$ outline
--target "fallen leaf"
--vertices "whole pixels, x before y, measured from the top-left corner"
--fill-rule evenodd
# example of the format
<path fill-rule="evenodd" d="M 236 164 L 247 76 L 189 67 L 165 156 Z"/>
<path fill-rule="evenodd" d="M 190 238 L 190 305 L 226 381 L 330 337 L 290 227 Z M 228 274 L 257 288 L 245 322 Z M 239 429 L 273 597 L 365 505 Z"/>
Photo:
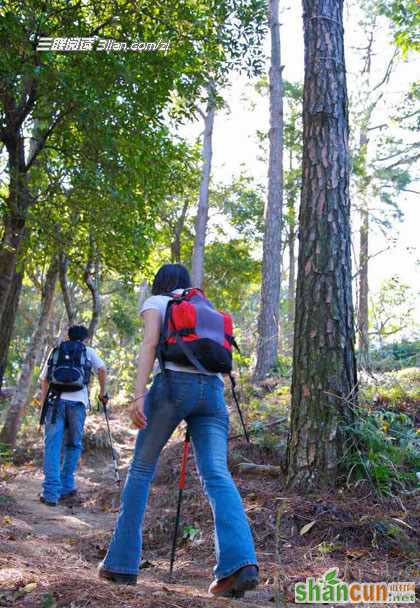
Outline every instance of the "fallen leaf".
<path fill-rule="evenodd" d="M 414 528 L 411 526 L 406 522 L 401 519 L 394 517 L 392 519 L 397 522 L 405 526 L 414 531 Z"/>
<path fill-rule="evenodd" d="M 352 549 L 348 549 L 346 552 L 346 556 L 351 557 L 349 558 L 357 559 L 369 553 L 369 549 L 365 548 L 356 548 Z"/>
<path fill-rule="evenodd" d="M 316 522 L 316 520 L 313 520 L 313 521 L 305 525 L 301 528 L 300 533 L 301 536 L 308 532 L 313 526 Z"/>
<path fill-rule="evenodd" d="M 2 525 L 8 525 L 12 523 L 12 518 L 9 516 L 4 516 L 3 518 Z"/>
<path fill-rule="evenodd" d="M 23 587 L 22 591 L 25 593 L 30 593 L 37 588 L 37 584 L 36 582 L 32 582 Z"/>

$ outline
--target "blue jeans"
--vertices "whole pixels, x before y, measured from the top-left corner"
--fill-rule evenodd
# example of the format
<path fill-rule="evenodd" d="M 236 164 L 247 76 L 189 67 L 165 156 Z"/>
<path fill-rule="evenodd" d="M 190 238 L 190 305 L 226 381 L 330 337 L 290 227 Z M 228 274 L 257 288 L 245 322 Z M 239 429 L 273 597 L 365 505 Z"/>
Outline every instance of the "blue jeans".
<path fill-rule="evenodd" d="M 46 500 L 54 502 L 76 489 L 74 476 L 82 450 L 83 429 L 86 415 L 86 409 L 83 403 L 59 399 L 57 406 L 56 419 L 52 424 L 53 408 L 49 408 L 46 416 L 44 442 L 45 446 L 44 455 L 44 478 L 42 495 Z M 65 439 L 63 462 L 61 466 L 61 452 L 64 437 Z"/>
<path fill-rule="evenodd" d="M 178 424 L 185 418 L 189 429 L 197 467 L 203 488 L 211 506 L 215 527 L 215 539 L 216 563 L 214 574 L 217 579 L 227 577 L 245 565 L 257 565 L 255 550 L 250 528 L 239 493 L 227 467 L 228 415 L 224 399 L 224 389 L 222 381 L 214 376 L 184 372 L 168 371 L 168 384 L 162 374 L 158 374 L 145 400 L 145 413 L 147 417 L 147 427 L 138 432 L 135 450 L 122 495 L 120 510 L 112 539 L 103 563 L 104 568 L 115 573 L 138 574 L 142 548 L 142 524 L 151 482 L 154 476 L 160 453 Z M 168 537 L 168 554 L 170 549 L 170 541 Z"/>

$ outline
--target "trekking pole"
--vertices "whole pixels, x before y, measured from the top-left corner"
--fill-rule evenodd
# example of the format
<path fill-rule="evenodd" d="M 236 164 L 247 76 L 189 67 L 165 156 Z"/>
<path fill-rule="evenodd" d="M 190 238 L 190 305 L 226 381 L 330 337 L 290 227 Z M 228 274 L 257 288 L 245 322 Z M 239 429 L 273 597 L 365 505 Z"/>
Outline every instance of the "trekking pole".
<path fill-rule="evenodd" d="M 189 447 L 190 442 L 189 431 L 187 427 L 184 443 L 181 465 L 181 472 L 179 481 L 178 485 L 179 491 L 177 509 L 174 533 L 173 538 L 170 562 L 170 566 L 169 577 L 172 578 L 173 569 L 175 558 L 176 547 L 180 515 L 181 506 L 183 491 L 185 487 L 186 477 L 186 470 Z"/>
<path fill-rule="evenodd" d="M 250 443 L 250 439 L 244 421 L 242 413 L 236 393 L 235 389 L 236 383 L 236 382 L 232 374 L 229 374 L 229 375 L 231 381 L 232 393 L 239 415 L 242 426 L 246 440 L 249 444 Z"/>
<path fill-rule="evenodd" d="M 109 400 L 109 396 L 106 394 L 102 399 L 98 398 L 103 407 L 103 410 L 105 417 L 107 425 L 108 435 L 110 443 L 115 476 L 116 482 L 120 487 L 121 482 L 115 451 L 113 445 L 112 436 L 109 422 L 109 418 L 107 408 L 107 404 Z"/>

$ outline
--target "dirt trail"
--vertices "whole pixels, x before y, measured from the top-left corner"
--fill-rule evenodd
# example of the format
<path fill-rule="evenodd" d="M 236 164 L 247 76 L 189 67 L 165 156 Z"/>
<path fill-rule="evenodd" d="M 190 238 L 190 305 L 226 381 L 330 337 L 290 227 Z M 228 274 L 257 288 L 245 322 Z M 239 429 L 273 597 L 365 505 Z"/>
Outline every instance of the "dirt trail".
<path fill-rule="evenodd" d="M 400 500 L 376 501 L 370 490 L 364 487 L 305 496 L 285 491 L 280 478 L 247 476 L 238 473 L 238 463 L 246 461 L 262 464 L 278 464 L 278 452 L 240 441 L 230 442 L 230 467 L 240 491 L 253 530 L 260 567 L 261 583 L 257 590 L 238 600 L 210 597 L 207 592 L 214 564 L 213 525 L 210 508 L 202 493 L 191 455 L 188 466 L 187 487 L 184 494 L 181 531 L 189 530 L 192 535 L 180 540 L 176 560 L 174 582 L 168 582 L 169 556 L 178 490 L 177 485 L 183 433 L 174 438 L 163 452 L 158 472 L 153 484 L 144 524 L 142 567 L 136 587 L 116 586 L 97 578 L 96 569 L 108 546 L 118 509 L 119 493 L 115 483 L 109 449 L 104 449 L 103 420 L 90 416 L 86 438 L 87 450 L 79 469 L 78 481 L 81 500 L 72 505 L 44 506 L 38 498 L 42 480 L 41 464 L 42 450 L 39 437 L 23 441 L 32 461 L 23 453 L 24 464 L 0 466 L 0 608 L 250 608 L 293 607 L 294 584 L 310 576 L 320 577 L 331 567 L 339 567 L 340 579 L 348 581 L 404 581 L 419 580 L 415 533 L 420 519 L 415 495 Z M 117 411 L 111 421 L 124 477 L 136 438 Z M 281 600 L 275 601 L 273 587 L 277 574 L 280 578 Z M 276 529 L 281 556 L 276 557 Z M 390 525 L 393 535 L 386 532 Z"/>
<path fill-rule="evenodd" d="M 174 608 L 246 606 L 273 607 L 271 587 L 263 586 L 257 591 L 250 592 L 241 600 L 211 598 L 207 592 L 214 560 L 211 547 L 204 538 L 197 552 L 181 545 L 177 556 L 175 583 L 169 583 L 167 575 L 170 544 L 169 528 L 173 522 L 173 508 L 166 508 L 166 503 L 173 501 L 173 492 L 164 504 L 148 514 L 147 524 L 150 530 L 149 548 L 143 558 L 152 563 L 142 570 L 136 587 L 118 587 L 97 578 L 96 567 L 103 556 L 113 528 L 116 516 L 118 495 L 108 454 L 100 451 L 95 456 L 84 459 L 79 470 L 78 482 L 81 499 L 78 504 L 49 507 L 41 503 L 38 498 L 42 481 L 41 467 L 30 464 L 14 468 L 6 487 L 0 518 L 0 606 L 23 608 L 97 608 L 101 607 L 142 608 Z M 131 449 L 130 445 L 119 444 L 122 468 L 126 468 Z M 159 502 L 159 478 L 154 503 Z M 161 477 L 160 483 L 165 488 L 165 480 Z M 158 547 L 153 551 L 154 538 Z M 132 438 L 128 437 L 128 443 L 132 445 Z M 190 501 L 187 492 L 186 503 Z"/>

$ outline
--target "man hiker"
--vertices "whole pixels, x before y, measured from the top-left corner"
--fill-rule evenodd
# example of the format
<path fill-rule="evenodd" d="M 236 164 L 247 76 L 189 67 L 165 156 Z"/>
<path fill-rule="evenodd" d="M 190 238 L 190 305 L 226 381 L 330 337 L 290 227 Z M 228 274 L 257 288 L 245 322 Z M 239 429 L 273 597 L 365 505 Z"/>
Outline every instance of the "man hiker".
<path fill-rule="evenodd" d="M 89 336 L 87 328 L 81 325 L 73 325 L 68 332 L 69 341 L 64 341 L 52 351 L 41 372 L 41 401 L 44 405 L 41 421 L 45 418 L 44 451 L 44 479 L 40 501 L 49 506 L 56 506 L 60 500 L 78 495 L 74 477 L 82 450 L 82 441 L 86 410 L 89 406 L 88 385 L 92 369 L 96 372 L 100 387 L 100 400 L 106 399 L 106 365 L 93 348 L 85 345 Z M 64 437 L 64 457 L 61 465 L 61 451 Z"/>

